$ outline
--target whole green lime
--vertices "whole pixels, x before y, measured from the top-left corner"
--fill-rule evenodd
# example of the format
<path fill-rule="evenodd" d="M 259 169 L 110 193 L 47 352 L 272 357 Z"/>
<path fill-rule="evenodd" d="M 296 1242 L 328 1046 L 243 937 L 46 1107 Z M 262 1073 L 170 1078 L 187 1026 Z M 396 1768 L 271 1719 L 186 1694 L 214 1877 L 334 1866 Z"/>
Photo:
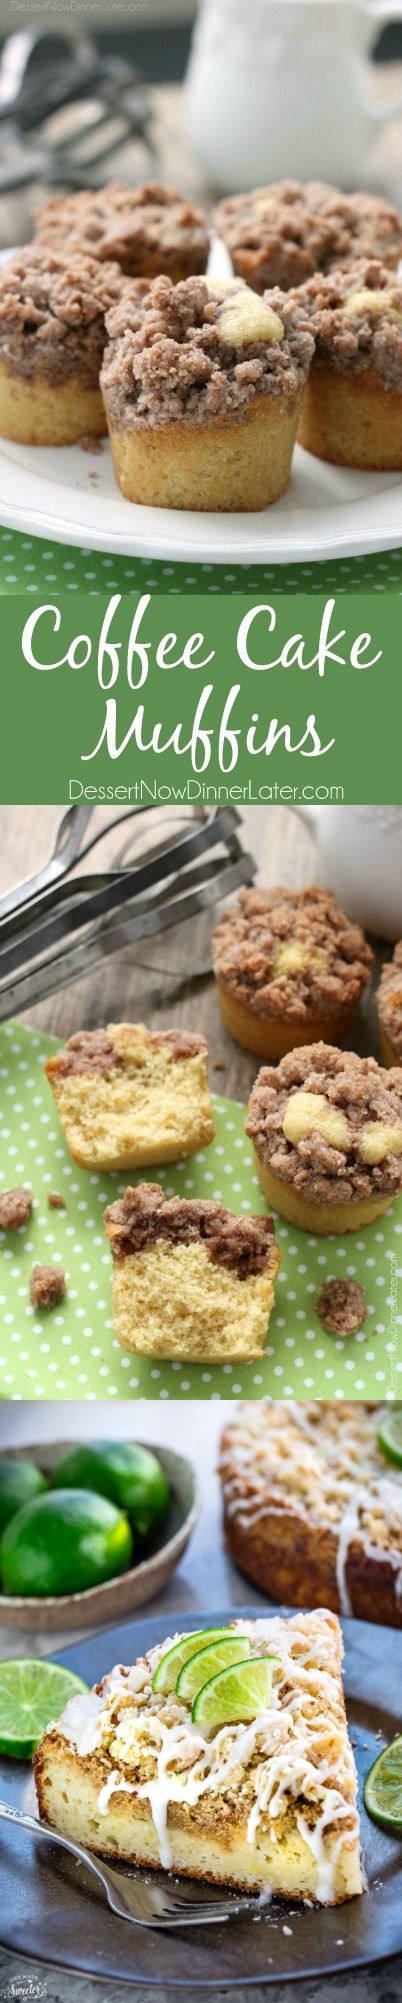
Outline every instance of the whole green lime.
<path fill-rule="evenodd" d="M 155 1535 L 166 1515 L 170 1498 L 169 1486 L 163 1468 L 155 1455 L 143 1446 L 116 1441 L 99 1439 L 88 1443 L 78 1443 L 63 1456 L 53 1476 L 53 1485 L 86 1488 L 105 1496 L 127 1512 L 137 1539 L 145 1543 Z"/>
<path fill-rule="evenodd" d="M 0 1534 L 14 1513 L 33 1498 L 46 1490 L 47 1486 L 45 1478 L 38 1468 L 27 1460 L 20 1458 L 9 1459 L 0 1455 Z"/>
<path fill-rule="evenodd" d="M 56 1493 L 49 1491 L 24 1506 L 8 1523 L 0 1542 L 0 1570 L 5 1594 L 39 1597 L 84 1591 L 125 1571 L 130 1564 L 133 1546 L 132 1534 L 126 1516 L 107 1500 L 85 1490 L 67 1488 Z"/>

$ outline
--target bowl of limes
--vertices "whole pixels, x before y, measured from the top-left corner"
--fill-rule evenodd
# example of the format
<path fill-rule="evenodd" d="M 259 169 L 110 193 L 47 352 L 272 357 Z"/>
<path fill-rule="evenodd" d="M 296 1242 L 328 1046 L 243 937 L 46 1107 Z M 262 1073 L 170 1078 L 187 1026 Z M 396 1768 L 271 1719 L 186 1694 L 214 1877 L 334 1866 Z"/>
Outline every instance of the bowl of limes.
<path fill-rule="evenodd" d="M 161 1590 L 175 1570 L 197 1520 L 198 1503 L 195 1473 L 189 1460 L 169 1448 L 110 1439 L 27 1446 L 0 1452 L 0 1621 L 15 1626 L 57 1630 L 121 1618 Z"/>

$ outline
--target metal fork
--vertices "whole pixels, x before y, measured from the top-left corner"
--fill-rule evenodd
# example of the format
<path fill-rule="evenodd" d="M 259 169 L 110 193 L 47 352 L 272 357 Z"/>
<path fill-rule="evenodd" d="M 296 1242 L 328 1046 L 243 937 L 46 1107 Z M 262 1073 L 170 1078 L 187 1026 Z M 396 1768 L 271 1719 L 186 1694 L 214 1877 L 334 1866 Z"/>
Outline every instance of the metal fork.
<path fill-rule="evenodd" d="M 261 1910 L 260 1895 L 254 1895 L 211 1900 L 210 1895 L 194 1897 L 194 1889 L 181 1884 L 178 1889 L 169 1883 L 152 1885 L 140 1874 L 125 1876 L 70 1839 L 47 1827 L 30 1814 L 24 1813 L 5 1802 L 0 1802 L 0 1818 L 26 1829 L 34 1835 L 60 1847 L 89 1869 L 104 1888 L 109 1906 L 115 1915 L 139 1926 L 169 1930 L 176 1927 L 225 1922 L 235 1915 Z"/>

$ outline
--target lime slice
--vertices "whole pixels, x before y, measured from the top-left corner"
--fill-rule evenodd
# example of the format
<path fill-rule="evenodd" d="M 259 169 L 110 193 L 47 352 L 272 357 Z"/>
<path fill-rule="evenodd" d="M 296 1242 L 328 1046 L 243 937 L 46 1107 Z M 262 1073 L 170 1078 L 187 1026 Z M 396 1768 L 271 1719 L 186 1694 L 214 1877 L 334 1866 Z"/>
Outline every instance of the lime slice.
<path fill-rule="evenodd" d="M 371 1817 L 392 1832 L 402 1832 L 402 1735 L 396 1737 L 378 1756 L 372 1766 L 364 1784 L 363 1797 L 366 1809 Z"/>
<path fill-rule="evenodd" d="M 230 1631 L 227 1626 L 223 1628 L 215 1628 L 198 1631 L 193 1634 L 183 1636 L 180 1640 L 164 1653 L 159 1662 L 153 1678 L 152 1687 L 154 1692 L 168 1692 L 176 1690 L 177 1678 L 185 1662 L 200 1649 L 221 1639 L 227 1639 Z"/>
<path fill-rule="evenodd" d="M 395 1406 L 387 1410 L 383 1417 L 378 1435 L 378 1442 L 385 1456 L 395 1465 L 402 1468 L 402 1406 Z"/>
<path fill-rule="evenodd" d="M 77 1692 L 87 1692 L 88 1687 L 79 1676 L 59 1665 L 44 1661 L 31 1659 L 6 1660 L 0 1662 L 0 1753 L 14 1759 L 30 1759 L 42 1735 L 50 1721 L 58 1719 L 68 1700 Z"/>
<path fill-rule="evenodd" d="M 226 1637 L 216 1641 L 208 1647 L 203 1647 L 189 1658 L 178 1675 L 176 1686 L 176 1693 L 178 1697 L 192 1704 L 199 1690 L 219 1671 L 238 1661 L 244 1660 L 251 1652 L 251 1646 L 246 1637 L 227 1633 Z"/>
<path fill-rule="evenodd" d="M 274 1669 L 281 1666 L 279 1658 L 272 1656 L 254 1656 L 221 1670 L 199 1690 L 192 1707 L 192 1721 L 197 1724 L 215 1727 L 237 1722 L 251 1722 L 270 1705 Z"/>

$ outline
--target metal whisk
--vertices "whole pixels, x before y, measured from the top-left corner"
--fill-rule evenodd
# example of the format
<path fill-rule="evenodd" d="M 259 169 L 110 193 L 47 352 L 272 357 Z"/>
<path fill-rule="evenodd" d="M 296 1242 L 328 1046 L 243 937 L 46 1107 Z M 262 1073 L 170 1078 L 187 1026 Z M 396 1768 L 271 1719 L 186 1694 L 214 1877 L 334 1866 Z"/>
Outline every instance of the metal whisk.
<path fill-rule="evenodd" d="M 159 838 L 142 841 L 144 808 L 131 808 L 127 814 L 115 816 L 83 842 L 93 808 L 70 806 L 57 824 L 50 859 L 36 874 L 0 899 L 0 1020 L 36 1004 L 60 988 L 81 977 L 109 956 L 138 941 L 151 939 L 209 909 L 238 887 L 252 882 L 256 868 L 253 857 L 243 849 L 239 833 L 240 816 L 235 808 L 192 811 L 172 837 L 159 829 Z M 113 829 L 130 822 L 129 862 L 75 876 L 75 869 Z"/>
<path fill-rule="evenodd" d="M 155 170 L 156 153 L 152 136 L 150 96 L 136 68 L 120 57 L 100 55 L 90 38 L 76 27 L 50 32 L 44 25 L 8 36 L 0 59 L 0 129 L 1 147 L 0 194 L 10 193 L 35 181 L 67 188 L 97 187 L 102 180 L 105 163 L 130 139 L 139 142 L 147 157 L 147 172 Z M 54 129 L 55 115 L 70 110 L 67 129 L 63 121 Z"/>

